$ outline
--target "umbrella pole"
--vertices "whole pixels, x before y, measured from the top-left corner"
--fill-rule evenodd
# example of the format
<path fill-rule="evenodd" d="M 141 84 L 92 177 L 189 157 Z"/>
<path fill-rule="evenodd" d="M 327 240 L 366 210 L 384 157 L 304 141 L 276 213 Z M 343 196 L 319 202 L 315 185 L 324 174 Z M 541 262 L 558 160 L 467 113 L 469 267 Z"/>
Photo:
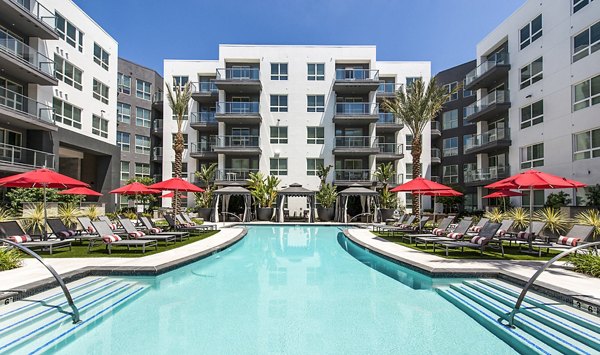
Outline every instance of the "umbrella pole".
<path fill-rule="evenodd" d="M 532 246 L 532 230 L 533 210 L 533 187 L 530 187 L 529 192 L 529 209 L 530 207 L 529 216 L 529 238 L 528 236 L 529 244 L 529 251 L 531 252 L 533 251 Z"/>
<path fill-rule="evenodd" d="M 433 206 L 433 219 L 434 227 L 436 224 L 436 207 L 437 195 L 434 195 Z"/>
<path fill-rule="evenodd" d="M 44 211 L 44 215 L 43 232 L 43 240 L 47 240 L 47 231 L 46 227 L 47 219 L 47 204 L 46 187 L 47 186 L 43 185 L 43 197 Z"/>

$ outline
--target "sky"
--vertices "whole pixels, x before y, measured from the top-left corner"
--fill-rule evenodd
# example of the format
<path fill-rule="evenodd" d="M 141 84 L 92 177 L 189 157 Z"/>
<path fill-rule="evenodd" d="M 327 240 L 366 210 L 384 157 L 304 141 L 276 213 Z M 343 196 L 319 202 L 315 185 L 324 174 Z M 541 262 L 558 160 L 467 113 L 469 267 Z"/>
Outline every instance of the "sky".
<path fill-rule="evenodd" d="M 432 75 L 475 58 L 476 44 L 522 4 L 524 0 L 305 0 L 119 0 L 73 0 L 119 42 L 119 56 L 163 73 L 163 59 L 218 59 L 218 44 L 298 44 L 377 45 L 377 60 L 423 60 L 432 62 Z"/>

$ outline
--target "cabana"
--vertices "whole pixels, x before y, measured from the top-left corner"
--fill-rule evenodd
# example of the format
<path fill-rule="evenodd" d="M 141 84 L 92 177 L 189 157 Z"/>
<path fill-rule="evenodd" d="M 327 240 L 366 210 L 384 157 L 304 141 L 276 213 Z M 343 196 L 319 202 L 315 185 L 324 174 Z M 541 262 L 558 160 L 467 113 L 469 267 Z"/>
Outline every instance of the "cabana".
<path fill-rule="evenodd" d="M 212 219 L 213 222 L 219 222 L 219 203 L 222 198 L 224 206 L 224 212 L 227 212 L 228 208 L 229 200 L 231 196 L 242 196 L 244 201 L 244 212 L 242 222 L 247 222 L 251 220 L 251 195 L 250 191 L 240 186 L 229 186 L 213 191 L 214 197 L 212 205 L 213 212 Z"/>
<path fill-rule="evenodd" d="M 338 222 L 348 223 L 347 216 L 348 199 L 352 196 L 357 196 L 361 198 L 362 214 L 371 214 L 371 204 L 375 205 L 375 210 L 373 214 L 374 222 L 378 222 L 379 212 L 379 206 L 380 204 L 378 192 L 361 186 L 357 184 L 355 184 L 339 192 L 336 204 L 336 211 L 335 215 Z"/>
<path fill-rule="evenodd" d="M 316 203 L 315 199 L 316 195 L 316 191 L 314 191 L 304 188 L 299 184 L 296 183 L 288 185 L 290 186 L 277 192 L 278 220 L 280 222 L 284 222 L 284 209 L 285 201 L 290 197 L 306 197 L 309 205 L 308 222 L 314 222 L 314 211 L 316 207 Z"/>

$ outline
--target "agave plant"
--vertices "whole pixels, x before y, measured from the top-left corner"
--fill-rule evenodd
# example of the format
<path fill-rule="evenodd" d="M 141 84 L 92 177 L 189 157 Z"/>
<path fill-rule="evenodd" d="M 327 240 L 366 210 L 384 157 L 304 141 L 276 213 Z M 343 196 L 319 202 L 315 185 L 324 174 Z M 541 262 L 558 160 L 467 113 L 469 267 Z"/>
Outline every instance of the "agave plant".
<path fill-rule="evenodd" d="M 544 230 L 552 233 L 558 235 L 566 231 L 570 223 L 570 221 L 568 217 L 558 209 L 548 207 L 542 209 L 535 212 L 534 217 L 535 220 L 544 222 L 545 224 Z"/>
<path fill-rule="evenodd" d="M 5 208 L 0 208 L 0 222 L 6 221 L 11 219 L 12 215 L 10 212 L 10 210 Z"/>
<path fill-rule="evenodd" d="M 98 209 L 95 205 L 90 205 L 85 213 L 90 220 L 93 221 L 97 220 L 100 215 L 100 211 Z"/>
<path fill-rule="evenodd" d="M 487 211 L 484 213 L 484 217 L 489 219 L 491 222 L 496 223 L 500 223 L 504 218 L 504 214 L 500 208 L 495 207 L 491 210 Z"/>
<path fill-rule="evenodd" d="M 77 224 L 77 217 L 81 216 L 81 212 L 76 204 L 72 203 L 67 203 L 63 204 L 60 204 L 58 208 L 58 217 L 67 227 L 72 228 Z"/>
<path fill-rule="evenodd" d="M 514 225 L 517 230 L 522 230 L 529 226 L 529 212 L 524 209 L 520 207 L 517 207 L 510 210 L 509 209 L 508 215 L 510 218 L 514 220 Z"/>
<path fill-rule="evenodd" d="M 43 235 L 45 231 L 45 221 L 44 206 L 40 203 L 35 204 L 29 204 L 23 220 L 22 221 L 24 229 L 28 232 L 32 234 L 36 234 Z"/>
<path fill-rule="evenodd" d="M 593 209 L 589 209 L 591 210 L 583 211 L 576 215 L 575 220 L 577 224 L 592 226 L 594 227 L 594 237 L 597 238 L 600 236 L 600 211 Z"/>

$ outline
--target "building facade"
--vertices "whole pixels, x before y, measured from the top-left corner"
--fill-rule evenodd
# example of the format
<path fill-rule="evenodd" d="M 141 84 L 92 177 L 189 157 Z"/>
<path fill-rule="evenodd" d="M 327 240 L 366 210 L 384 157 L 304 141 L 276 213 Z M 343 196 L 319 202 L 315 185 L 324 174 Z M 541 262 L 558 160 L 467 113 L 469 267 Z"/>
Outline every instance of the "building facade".
<path fill-rule="evenodd" d="M 470 152 L 477 152 L 477 167 L 466 172 L 465 183 L 477 187 L 479 204 L 483 207 L 481 197 L 487 193 L 483 185 L 533 167 L 588 184 L 598 184 L 600 180 L 600 109 L 600 1 L 573 1 L 529 0 L 482 40 L 477 46 L 477 68 L 465 76 L 466 90 L 477 90 L 477 102 L 466 108 L 466 120 L 477 125 L 477 138 L 471 146 Z M 534 191 L 534 206 L 544 205 L 546 195 L 557 190 Z M 529 204 L 529 195 L 511 200 L 516 205 Z M 576 201 L 575 191 L 565 189 Z"/>
<path fill-rule="evenodd" d="M 184 153 L 183 177 L 193 180 L 193 173 L 204 164 L 218 163 L 217 186 L 245 184 L 250 172 L 260 171 L 281 178 L 283 187 L 297 182 L 308 188 L 317 189 L 320 182 L 315 172 L 320 165 L 334 167 L 327 180 L 341 187 L 357 184 L 372 187 L 376 184 L 373 174 L 378 164 L 392 161 L 398 173 L 393 182 L 397 184 L 410 177 L 411 159 L 405 148 L 411 139 L 407 130 L 379 105 L 383 98 L 393 96 L 394 92 L 417 78 L 430 79 L 430 62 L 377 62 L 375 46 L 281 46 L 259 45 L 220 45 L 218 60 L 166 60 L 164 66 L 165 83 L 179 86 L 191 81 L 193 90 L 193 101 L 183 127 L 188 149 Z M 170 109 L 164 102 L 163 147 L 170 147 L 177 128 Z M 430 177 L 430 136 L 428 127 L 424 138 L 423 165 L 426 176 Z M 165 177 L 172 175 L 174 156 L 173 149 L 164 149 L 162 170 Z M 290 202 L 290 211 L 307 207 Z M 193 205 L 195 201 L 191 197 L 187 204 Z M 169 206 L 171 202 L 165 199 L 164 205 Z"/>

